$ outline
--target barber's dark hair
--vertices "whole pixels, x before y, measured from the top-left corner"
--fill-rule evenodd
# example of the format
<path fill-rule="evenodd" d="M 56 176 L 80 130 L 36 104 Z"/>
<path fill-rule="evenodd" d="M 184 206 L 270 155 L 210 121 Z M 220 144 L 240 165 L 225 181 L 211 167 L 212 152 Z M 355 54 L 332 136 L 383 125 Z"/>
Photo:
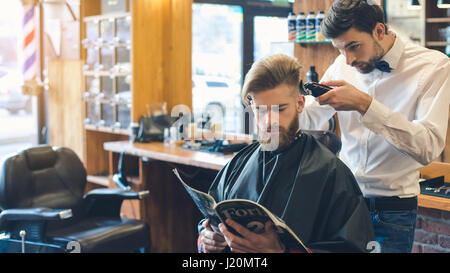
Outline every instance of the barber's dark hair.
<path fill-rule="evenodd" d="M 371 34 L 377 23 L 380 22 L 385 25 L 385 31 L 387 34 L 388 30 L 384 20 L 384 13 L 381 7 L 372 0 L 336 0 L 331 7 L 321 25 L 321 30 L 325 37 L 330 38 L 335 38 L 341 35 L 353 27 L 359 31 Z"/>

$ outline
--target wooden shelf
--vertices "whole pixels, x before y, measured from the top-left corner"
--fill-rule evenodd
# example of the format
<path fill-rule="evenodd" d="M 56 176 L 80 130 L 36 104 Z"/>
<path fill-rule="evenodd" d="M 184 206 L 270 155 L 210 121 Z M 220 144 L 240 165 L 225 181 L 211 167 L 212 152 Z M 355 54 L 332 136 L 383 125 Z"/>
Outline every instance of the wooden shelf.
<path fill-rule="evenodd" d="M 426 22 L 429 23 L 450 23 L 450 19 L 449 17 L 446 17 L 442 18 L 430 18 L 426 19 Z"/>
<path fill-rule="evenodd" d="M 129 131 L 126 129 L 118 128 L 114 128 L 103 126 L 98 126 L 90 124 L 85 124 L 85 129 L 87 130 L 104 132 L 114 134 L 125 135 L 129 135 Z"/>
<path fill-rule="evenodd" d="M 112 106 L 121 105 L 130 105 L 131 107 L 131 102 L 123 101 L 115 101 L 114 99 L 102 98 L 88 98 L 84 97 L 84 101 L 87 102 L 95 102 L 103 104 L 107 104 Z"/>
<path fill-rule="evenodd" d="M 450 199 L 441 197 L 440 197 L 421 194 L 418 197 L 418 206 L 421 207 L 437 209 L 441 210 L 450 211 Z"/>
<path fill-rule="evenodd" d="M 131 49 L 131 43 L 121 42 L 105 42 L 101 43 L 95 42 L 86 42 L 84 43 L 83 44 L 84 48 L 113 48 L 111 49 L 120 48 L 124 48 Z"/>
<path fill-rule="evenodd" d="M 442 47 L 450 45 L 450 42 L 442 41 L 428 41 L 427 43 L 426 41 L 426 46 L 431 46 L 429 47 L 435 46 Z"/>
<path fill-rule="evenodd" d="M 127 12 L 118 12 L 116 13 L 111 13 L 100 15 L 88 16 L 83 18 L 84 23 L 85 22 L 88 22 L 104 20 L 109 20 L 114 19 L 127 17 L 131 17 L 131 13 Z"/>
<path fill-rule="evenodd" d="M 286 42 L 271 42 L 274 44 L 330 44 L 333 42 L 329 41 L 300 41 L 302 42 L 294 41 L 288 41 Z"/>
<path fill-rule="evenodd" d="M 101 71 L 86 70 L 82 72 L 85 76 L 89 76 L 98 77 L 102 76 L 115 77 L 123 77 L 130 76 L 133 74 L 131 73 L 119 73 L 108 71 L 101 70 Z"/>
<path fill-rule="evenodd" d="M 109 185 L 109 178 L 108 176 L 94 175 L 89 175 L 88 174 L 87 179 L 88 182 L 103 186 L 108 187 Z"/>

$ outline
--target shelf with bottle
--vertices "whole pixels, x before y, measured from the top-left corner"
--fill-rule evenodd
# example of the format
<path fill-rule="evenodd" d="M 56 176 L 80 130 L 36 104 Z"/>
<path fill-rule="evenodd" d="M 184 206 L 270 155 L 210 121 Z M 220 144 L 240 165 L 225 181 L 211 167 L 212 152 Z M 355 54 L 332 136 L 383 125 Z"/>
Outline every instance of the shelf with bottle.
<path fill-rule="evenodd" d="M 87 101 L 87 116 L 83 123 L 86 125 L 91 125 L 95 127 L 109 127 L 112 129 L 126 129 L 130 126 L 131 120 L 131 104 L 113 103 L 109 101 L 104 101 L 95 100 L 91 101 Z"/>
<path fill-rule="evenodd" d="M 92 66 L 87 64 L 83 66 L 83 74 L 86 76 L 99 77 L 101 76 L 113 78 L 122 77 L 132 77 L 131 64 L 129 63 L 120 63 L 111 67 L 107 70 L 108 69 L 105 69 L 103 64 L 96 64 Z"/>
<path fill-rule="evenodd" d="M 92 125 L 88 128 L 92 130 L 97 128 L 101 131 L 112 132 L 118 131 L 113 129 L 128 129 L 131 121 L 132 95 L 130 88 L 130 84 L 129 77 L 116 77 L 103 76 L 98 77 L 94 76 L 86 76 L 85 85 L 85 91 L 82 95 L 86 103 L 87 111 L 87 117 L 85 120 L 85 125 Z M 111 130 L 102 130 L 103 127 L 111 127 Z"/>
<path fill-rule="evenodd" d="M 107 104 L 112 106 L 119 105 L 126 105 L 131 108 L 131 101 L 119 99 L 116 97 L 122 94 L 118 94 L 112 98 L 105 97 L 103 94 L 92 94 L 89 92 L 85 92 L 85 94 L 83 94 L 83 99 L 87 102 L 97 102 L 103 104 Z"/>
<path fill-rule="evenodd" d="M 88 91 L 86 91 L 83 95 L 83 99 L 87 102 L 96 102 L 105 104 L 116 105 L 128 105 L 130 108 L 132 103 L 131 98 L 131 91 L 127 91 L 121 92 L 118 93 L 113 96 L 107 96 L 103 93 L 95 93 Z"/>
<path fill-rule="evenodd" d="M 325 16 L 323 11 L 318 11 L 317 17 L 313 11 L 309 11 L 307 17 L 304 12 L 299 12 L 297 16 L 292 13 L 289 14 L 288 19 L 288 42 L 292 43 L 301 44 L 329 44 L 332 42 L 325 38 L 321 31 L 320 26 Z"/>
<path fill-rule="evenodd" d="M 85 64 L 82 69 L 85 80 L 85 88 L 82 97 L 86 103 L 87 115 L 84 121 L 86 130 L 96 131 L 121 135 L 129 135 L 128 128 L 131 121 L 132 96 L 131 85 L 132 76 L 131 53 L 131 17 L 129 13 L 121 13 L 119 14 L 107 14 L 98 16 L 94 16 L 83 18 L 86 25 L 86 37 L 83 39 L 82 44 L 86 50 L 86 55 Z"/>
<path fill-rule="evenodd" d="M 97 131 L 107 133 L 122 135 L 129 135 L 129 130 L 127 129 L 119 128 L 109 127 L 87 123 L 86 124 L 86 120 L 84 125 L 86 130 Z"/>
<path fill-rule="evenodd" d="M 274 44 L 307 44 L 332 44 L 332 41 L 328 40 L 324 40 L 320 41 L 313 40 L 311 41 L 275 41 L 271 43 Z"/>
<path fill-rule="evenodd" d="M 130 125 L 131 119 L 131 106 L 127 104 L 118 104 L 102 103 L 98 101 L 92 102 L 87 102 L 87 116 L 84 120 L 84 124 L 86 129 L 103 131 L 106 132 L 124 134 L 128 134 L 128 130 Z"/>
<path fill-rule="evenodd" d="M 436 24 L 432 24 L 428 26 L 427 27 L 428 31 L 427 40 L 425 44 L 428 47 L 445 47 L 450 46 L 450 26 L 448 22 L 443 23 L 441 22 L 436 22 Z"/>
<path fill-rule="evenodd" d="M 125 48 L 117 48 L 113 50 L 109 48 L 103 48 L 100 50 L 92 49 L 88 49 L 85 64 L 83 67 L 83 71 L 91 71 L 91 73 L 99 72 L 101 71 L 106 72 L 122 74 L 131 74 L 132 68 L 130 58 L 130 50 Z"/>
<path fill-rule="evenodd" d="M 294 43 L 299 44 L 330 44 L 333 42 L 329 40 L 323 40 L 321 41 L 294 41 Z"/>
<path fill-rule="evenodd" d="M 86 25 L 86 37 L 82 40 L 82 44 L 86 47 L 108 47 L 112 46 L 117 47 L 123 47 L 131 46 L 131 23 L 132 19 L 130 13 L 117 13 L 115 14 L 109 14 L 85 17 L 84 21 Z"/>
<path fill-rule="evenodd" d="M 98 49 L 103 48 L 121 48 L 125 47 L 126 48 L 131 49 L 131 41 L 129 40 L 124 40 L 119 37 L 114 37 L 112 41 L 103 40 L 102 38 L 98 38 L 98 39 L 94 41 L 87 39 L 87 38 L 82 41 L 82 44 L 84 48 L 94 48 Z"/>

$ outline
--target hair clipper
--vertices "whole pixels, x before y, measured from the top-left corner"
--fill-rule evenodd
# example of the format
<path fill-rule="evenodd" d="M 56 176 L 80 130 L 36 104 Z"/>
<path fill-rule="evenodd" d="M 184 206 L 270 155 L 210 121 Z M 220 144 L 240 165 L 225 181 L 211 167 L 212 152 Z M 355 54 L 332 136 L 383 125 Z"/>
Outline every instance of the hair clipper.
<path fill-rule="evenodd" d="M 300 83 L 300 90 L 301 94 L 306 95 L 311 95 L 315 97 L 318 97 L 324 94 L 330 90 L 333 89 L 332 87 L 324 85 L 314 82 L 308 82 L 304 84 L 301 81 Z"/>

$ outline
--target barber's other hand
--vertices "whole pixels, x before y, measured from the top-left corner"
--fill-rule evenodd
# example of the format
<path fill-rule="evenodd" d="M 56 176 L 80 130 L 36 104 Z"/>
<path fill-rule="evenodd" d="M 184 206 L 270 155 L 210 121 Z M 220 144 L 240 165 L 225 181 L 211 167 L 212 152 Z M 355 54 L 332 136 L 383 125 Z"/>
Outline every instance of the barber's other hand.
<path fill-rule="evenodd" d="M 272 226 L 271 222 L 268 221 L 265 225 L 265 232 L 260 234 L 255 233 L 249 230 L 231 219 L 227 219 L 226 222 L 229 226 L 236 230 L 242 237 L 235 235 L 228 230 L 224 224 L 219 224 L 219 228 L 224 235 L 227 242 L 232 252 L 243 253 L 282 253 L 285 249 L 284 245 L 280 241 L 278 235 Z"/>
<path fill-rule="evenodd" d="M 358 111 L 362 115 L 364 115 L 369 107 L 372 101 L 372 97 L 365 93 L 357 89 L 357 88 L 343 80 L 339 80 L 335 81 L 329 81 L 321 82 L 321 84 L 336 87 L 329 91 L 318 98 L 319 104 L 324 105 L 328 105 L 332 106 L 335 110 L 346 111 Z"/>
<path fill-rule="evenodd" d="M 208 219 L 204 223 L 203 221 L 203 226 L 206 228 L 202 230 L 201 234 L 202 236 L 201 241 L 204 245 L 204 248 L 206 252 L 211 253 L 218 252 L 222 252 L 225 247 L 227 246 L 227 242 L 225 241 L 224 237 L 217 233 L 213 231 L 211 227 Z"/>

